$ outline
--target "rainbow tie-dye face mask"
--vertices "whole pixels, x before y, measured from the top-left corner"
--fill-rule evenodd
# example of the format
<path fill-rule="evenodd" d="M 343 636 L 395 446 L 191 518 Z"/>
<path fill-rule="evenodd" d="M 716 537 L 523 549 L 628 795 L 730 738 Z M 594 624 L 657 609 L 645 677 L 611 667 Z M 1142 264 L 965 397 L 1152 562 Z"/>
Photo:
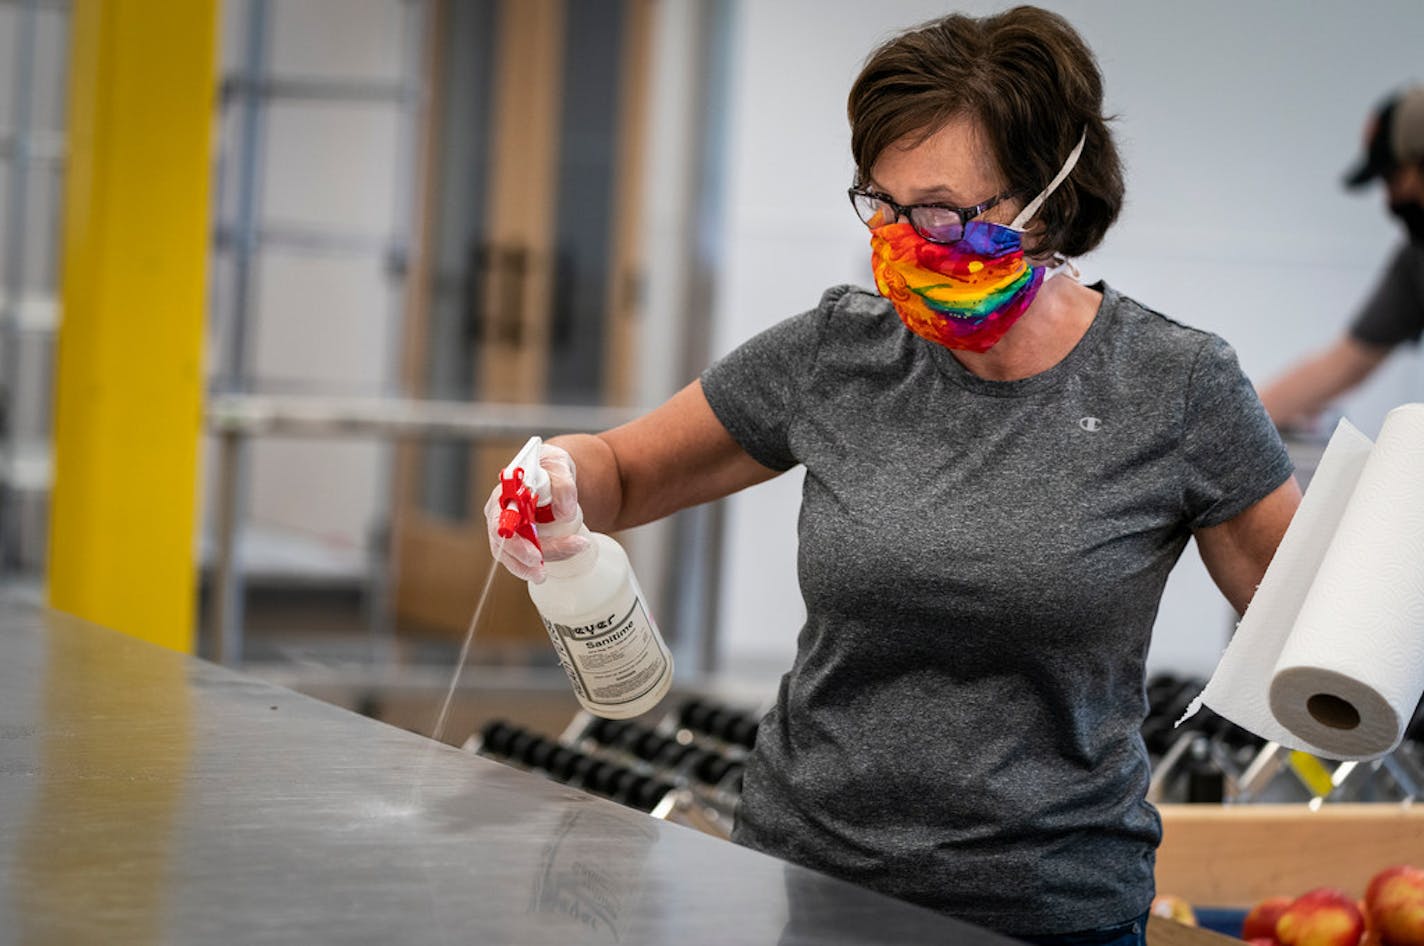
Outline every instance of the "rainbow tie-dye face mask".
<path fill-rule="evenodd" d="M 871 232 L 872 264 L 878 290 L 891 302 L 903 323 L 918 336 L 952 349 L 984 353 L 1002 338 L 1029 307 L 1043 281 L 1044 269 L 1028 265 L 1022 249 L 1020 232 L 1001 225 L 972 220 L 965 225 L 963 237 L 954 244 L 938 244 L 921 237 L 907 222 L 882 225 Z"/>
<path fill-rule="evenodd" d="M 1029 264 L 1022 249 L 1022 229 L 1075 165 L 1085 142 L 1082 136 L 1056 176 L 1044 190 L 1030 202 L 1008 226 L 976 220 L 966 222 L 962 237 L 954 243 L 935 243 L 920 236 L 908 222 L 891 222 L 871 229 L 872 265 L 878 290 L 891 302 L 903 323 L 916 335 L 951 349 L 985 353 L 1007 333 L 1030 306 L 1044 280 L 1045 268 Z"/>

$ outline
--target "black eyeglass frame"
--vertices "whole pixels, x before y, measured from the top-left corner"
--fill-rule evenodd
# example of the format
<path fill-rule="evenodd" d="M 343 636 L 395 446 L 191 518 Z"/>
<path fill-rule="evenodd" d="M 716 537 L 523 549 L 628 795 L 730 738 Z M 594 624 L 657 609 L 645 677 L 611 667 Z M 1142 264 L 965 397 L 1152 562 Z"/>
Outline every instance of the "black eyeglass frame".
<path fill-rule="evenodd" d="M 887 196 L 864 187 L 852 186 L 847 191 L 848 197 L 857 216 L 869 227 L 869 221 L 862 217 L 856 199 L 862 197 L 881 202 L 895 211 L 894 221 L 903 217 L 921 237 L 931 242 L 946 245 L 952 244 L 962 239 L 962 229 L 968 222 L 1012 196 L 1013 192 L 1004 192 L 974 206 L 961 208 L 939 203 L 925 203 L 905 205 L 898 204 Z M 937 239 L 915 222 L 913 211 L 924 208 L 952 212 L 960 218 L 961 230 L 960 236 L 950 240 Z"/>

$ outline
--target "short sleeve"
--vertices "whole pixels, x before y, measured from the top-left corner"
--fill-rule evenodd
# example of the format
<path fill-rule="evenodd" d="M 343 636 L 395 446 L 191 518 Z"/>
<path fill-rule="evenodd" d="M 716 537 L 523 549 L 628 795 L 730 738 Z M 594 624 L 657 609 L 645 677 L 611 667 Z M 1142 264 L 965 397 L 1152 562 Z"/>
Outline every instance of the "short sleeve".
<path fill-rule="evenodd" d="M 791 317 L 751 338 L 706 369 L 701 376 L 702 389 L 713 411 L 735 441 L 759 463 L 781 472 L 798 464 L 790 443 L 790 430 L 813 368 L 825 314 L 836 302 L 829 291 L 816 309 Z"/>
<path fill-rule="evenodd" d="M 1232 348 L 1220 338 L 1212 335 L 1197 354 L 1188 385 L 1182 446 L 1185 469 L 1184 504 L 1187 521 L 1193 530 L 1213 526 L 1235 517 L 1279 487 L 1293 473 L 1293 465 L 1277 431 L 1240 366 Z"/>
<path fill-rule="evenodd" d="M 1370 296 L 1350 327 L 1350 335 L 1362 343 L 1391 348 L 1401 343 L 1418 341 L 1424 331 L 1424 249 L 1407 243 L 1395 255 Z"/>

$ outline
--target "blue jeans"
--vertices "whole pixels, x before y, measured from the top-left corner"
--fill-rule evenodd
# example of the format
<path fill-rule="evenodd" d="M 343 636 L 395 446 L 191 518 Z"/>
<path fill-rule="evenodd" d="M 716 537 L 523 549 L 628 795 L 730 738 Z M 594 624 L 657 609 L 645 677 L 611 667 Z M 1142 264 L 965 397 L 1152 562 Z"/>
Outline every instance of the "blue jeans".
<path fill-rule="evenodd" d="M 1146 946 L 1146 931 L 1148 914 L 1144 914 L 1136 919 L 1102 928 L 1062 934 L 1051 934 L 1040 936 L 1025 936 L 1017 937 L 1028 943 L 1037 946 Z"/>

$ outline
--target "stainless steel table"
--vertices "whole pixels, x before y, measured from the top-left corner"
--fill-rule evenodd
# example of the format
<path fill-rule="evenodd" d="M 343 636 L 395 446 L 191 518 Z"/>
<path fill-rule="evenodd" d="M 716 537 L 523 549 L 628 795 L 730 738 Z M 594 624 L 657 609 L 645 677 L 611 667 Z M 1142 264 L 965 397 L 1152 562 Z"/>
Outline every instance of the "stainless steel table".
<path fill-rule="evenodd" d="M 0 609 L 0 943 L 448 943 L 452 944 L 1001 943 L 1010 941 L 923 910 L 682 828 L 288 691 L 52 612 Z"/>

